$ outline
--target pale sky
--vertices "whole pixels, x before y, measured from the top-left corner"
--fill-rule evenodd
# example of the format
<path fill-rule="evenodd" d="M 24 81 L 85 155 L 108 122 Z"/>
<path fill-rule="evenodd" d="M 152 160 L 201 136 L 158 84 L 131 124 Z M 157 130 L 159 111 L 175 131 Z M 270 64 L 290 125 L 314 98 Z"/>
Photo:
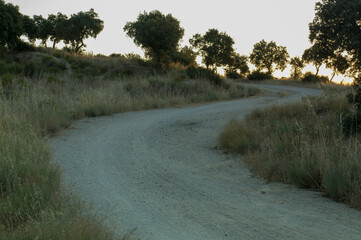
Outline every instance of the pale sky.
<path fill-rule="evenodd" d="M 135 21 L 140 12 L 146 11 L 159 10 L 165 14 L 170 13 L 181 22 L 181 26 L 185 29 L 185 35 L 181 45 L 189 44 L 188 40 L 196 33 L 204 34 L 209 28 L 217 28 L 228 33 L 236 42 L 235 47 L 240 54 L 250 54 L 255 43 L 263 39 L 267 41 L 273 40 L 280 45 L 286 46 L 291 56 L 302 55 L 303 51 L 310 46 L 308 39 L 308 25 L 314 17 L 315 0 L 224 0 L 220 1 L 208 0 L 185 0 L 181 1 L 159 0 L 136 0 L 130 1 L 110 0 L 7 0 L 19 6 L 21 13 L 29 15 L 41 15 L 45 16 L 59 12 L 69 15 L 81 11 L 86 11 L 93 7 L 104 22 L 105 27 L 96 40 L 90 39 L 86 41 L 88 46 L 86 50 L 96 53 L 108 54 L 113 53 L 126 53 L 131 52 L 142 53 L 141 49 L 135 46 L 132 40 L 126 37 L 123 28 L 127 21 Z"/>
<path fill-rule="evenodd" d="M 165 14 L 170 13 L 179 20 L 186 33 L 180 45 L 189 45 L 189 39 L 196 33 L 204 34 L 209 28 L 216 28 L 234 38 L 236 51 L 243 55 L 249 55 L 253 49 L 253 45 L 263 39 L 267 41 L 274 41 L 279 45 L 286 46 L 291 57 L 302 55 L 304 50 L 312 45 L 308 41 L 309 30 L 308 25 L 313 19 L 315 15 L 314 11 L 316 0 L 224 0 L 220 1 L 208 0 L 185 0 L 181 1 L 159 0 L 136 0 L 130 1 L 112 0 L 4 0 L 19 6 L 22 13 L 32 16 L 54 14 L 61 12 L 69 16 L 80 11 L 86 11 L 93 7 L 104 22 L 105 27 L 96 40 L 90 39 L 86 40 L 87 45 L 86 51 L 96 54 L 101 53 L 107 55 L 113 53 L 128 53 L 132 52 L 143 55 L 143 51 L 133 43 L 132 39 L 126 37 L 123 28 L 127 21 L 135 21 L 140 12 L 158 10 Z"/>

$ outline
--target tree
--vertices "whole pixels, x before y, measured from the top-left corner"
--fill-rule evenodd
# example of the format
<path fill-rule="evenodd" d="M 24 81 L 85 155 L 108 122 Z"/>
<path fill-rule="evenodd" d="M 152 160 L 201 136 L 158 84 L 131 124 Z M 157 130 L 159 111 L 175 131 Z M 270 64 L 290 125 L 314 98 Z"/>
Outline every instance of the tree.
<path fill-rule="evenodd" d="M 316 76 L 318 76 L 319 70 L 322 65 L 322 64 L 327 63 L 328 59 L 332 54 L 332 50 L 324 44 L 317 42 L 314 45 L 304 51 L 302 58 L 305 63 L 308 64 L 310 63 L 314 65 L 316 69 Z"/>
<path fill-rule="evenodd" d="M 65 15 L 59 12 L 57 13 L 59 14 L 55 15 L 52 14 L 48 16 L 48 21 L 50 22 L 51 26 L 50 39 L 53 43 L 53 50 L 56 46 L 56 44 L 65 39 L 67 28 L 68 24 L 67 26 L 68 17 Z"/>
<path fill-rule="evenodd" d="M 218 67 L 222 66 L 226 66 L 232 63 L 233 59 L 232 58 L 234 51 L 233 44 L 234 46 L 234 40 L 228 35 L 224 32 L 220 32 L 216 29 L 209 29 L 203 36 L 199 34 L 195 34 L 189 41 L 192 46 L 198 50 L 198 52 L 202 57 L 202 61 L 206 66 L 208 70 L 210 66 L 214 71 Z"/>
<path fill-rule="evenodd" d="M 330 80 L 331 81 L 332 81 L 336 74 L 345 74 L 349 67 L 350 67 L 349 62 L 347 58 L 339 54 L 333 54 L 333 56 L 329 58 L 329 60 L 327 64 L 326 63 L 327 68 L 329 68 L 333 70 L 333 74 Z"/>
<path fill-rule="evenodd" d="M 269 42 L 269 43 L 264 40 L 262 40 L 255 44 L 252 52 L 250 58 L 251 63 L 255 65 L 259 71 L 266 69 L 269 74 L 273 73 L 275 69 L 283 71 L 286 67 L 288 62 L 289 55 L 287 51 L 286 47 L 281 46 L 277 46 L 277 44 L 273 41 Z"/>
<path fill-rule="evenodd" d="M 24 34 L 28 39 L 30 42 L 34 43 L 38 35 L 39 30 L 36 24 L 35 20 L 26 15 L 24 15 L 22 19 L 23 36 Z"/>
<path fill-rule="evenodd" d="M 22 26 L 22 15 L 19 11 L 19 7 L 14 5 L 10 3 L 5 4 L 4 0 L 0 0 L 0 45 L 12 47 L 14 47 L 17 43 L 23 31 Z"/>
<path fill-rule="evenodd" d="M 239 53 L 234 53 L 232 57 L 232 61 L 226 69 L 225 71 L 227 76 L 234 76 L 243 77 L 250 72 L 250 70 L 248 64 L 248 57 L 243 55 L 237 54 Z"/>
<path fill-rule="evenodd" d="M 310 26 L 310 33 L 309 38 L 312 43 L 318 42 L 330 47 L 332 51 L 338 55 L 346 52 L 350 57 L 351 66 L 353 71 L 356 75 L 361 76 L 361 20 L 360 16 L 361 10 L 361 1 L 357 0 L 323 0 L 320 2 L 316 3 L 316 14 L 314 19 Z"/>
<path fill-rule="evenodd" d="M 53 28 L 52 24 L 49 20 L 42 17 L 42 15 L 34 15 L 33 18 L 38 29 L 38 34 L 36 38 L 41 40 L 43 45 L 46 47 L 47 47 L 47 42 L 51 34 Z"/>
<path fill-rule="evenodd" d="M 314 19 L 310 26 L 310 33 L 309 38 L 311 42 L 318 42 L 329 45 L 336 56 L 347 53 L 349 59 L 349 63 L 351 71 L 355 75 L 354 86 L 355 92 L 349 96 L 349 101 L 355 104 L 360 112 L 361 110 L 361 20 L 360 16 L 361 10 L 361 0 L 322 0 L 316 4 L 316 14 Z"/>
<path fill-rule="evenodd" d="M 302 70 L 305 66 L 304 61 L 299 57 L 295 57 L 291 59 L 290 64 L 292 69 L 291 72 L 291 77 L 295 79 L 300 79 L 300 78 L 302 75 Z"/>
<path fill-rule="evenodd" d="M 172 53 L 176 52 L 179 42 L 184 34 L 184 29 L 180 27 L 180 22 L 170 14 L 166 15 L 157 10 L 148 13 L 146 12 L 139 15 L 136 21 L 132 22 L 127 22 L 124 29 L 128 37 L 132 38 L 135 44 L 141 47 L 145 52 L 146 56 L 150 57 L 159 67 L 166 65 L 169 61 Z"/>
<path fill-rule="evenodd" d="M 178 50 L 172 54 L 172 61 L 174 62 L 178 62 L 186 66 L 194 65 L 196 62 L 196 53 L 190 47 L 186 46 L 184 46 L 184 47 L 179 50 Z"/>
<path fill-rule="evenodd" d="M 95 38 L 97 37 L 99 33 L 103 30 L 104 26 L 104 22 L 100 19 L 99 20 L 98 14 L 93 10 L 95 9 L 91 9 L 86 12 L 80 12 L 76 14 L 71 15 L 69 20 L 63 22 L 64 26 L 62 26 L 62 32 L 64 39 L 65 43 L 70 44 L 75 53 L 79 53 L 83 47 L 86 47 L 84 40 L 90 37 Z M 56 41 L 57 37 L 54 37 L 53 40 Z M 59 20 L 63 21 L 63 19 Z"/>

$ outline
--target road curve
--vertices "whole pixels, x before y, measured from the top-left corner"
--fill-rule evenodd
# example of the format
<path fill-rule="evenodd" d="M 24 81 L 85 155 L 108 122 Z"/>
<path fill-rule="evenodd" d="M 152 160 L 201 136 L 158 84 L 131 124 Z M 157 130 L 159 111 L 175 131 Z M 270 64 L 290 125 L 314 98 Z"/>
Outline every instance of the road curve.
<path fill-rule="evenodd" d="M 361 212 L 323 197 L 320 193 L 298 189 L 294 186 L 276 183 L 269 184 L 257 177 L 253 177 L 237 156 L 227 155 L 217 148 L 217 138 L 224 125 L 232 118 L 242 118 L 253 109 L 298 100 L 305 95 L 317 95 L 321 93 L 316 90 L 285 86 L 257 85 L 267 92 L 266 96 L 197 106 L 126 113 L 105 117 L 81 120 L 73 124 L 73 128 L 63 131 L 60 136 L 52 139 L 50 143 L 54 160 L 62 167 L 65 184 L 84 199 L 92 203 L 97 212 L 104 213 L 116 228 L 123 231 L 136 228 L 136 235 L 141 239 L 153 240 L 232 239 L 331 239 L 361 239 Z M 280 98 L 278 92 L 288 92 L 287 97 Z"/>

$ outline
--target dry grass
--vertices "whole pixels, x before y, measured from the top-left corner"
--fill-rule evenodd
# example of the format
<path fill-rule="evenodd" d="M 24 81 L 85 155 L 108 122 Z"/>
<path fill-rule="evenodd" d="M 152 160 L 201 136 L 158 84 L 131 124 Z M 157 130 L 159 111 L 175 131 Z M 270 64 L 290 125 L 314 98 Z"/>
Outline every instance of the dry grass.
<path fill-rule="evenodd" d="M 343 87 L 343 85 L 331 82 L 321 83 L 323 82 L 317 83 L 306 83 L 299 80 L 294 80 L 290 79 L 282 80 L 275 79 L 271 80 L 257 80 L 252 81 L 248 80 L 241 80 L 240 82 L 246 83 L 261 84 L 281 85 L 285 85 L 292 86 L 317 89 L 322 89 L 332 87 Z"/>
<path fill-rule="evenodd" d="M 229 83 L 219 86 L 215 86 L 204 80 L 184 80 L 178 76 L 179 72 L 174 71 L 164 76 L 138 77 L 107 80 L 102 77 L 96 79 L 84 78 L 80 80 L 69 75 L 42 74 L 40 78 L 26 78 L 19 76 L 10 77 L 12 83 L 0 84 L 0 239 L 111 239 L 115 237 L 97 217 L 90 216 L 84 211 L 77 211 L 78 206 L 63 200 L 60 184 L 61 175 L 58 167 L 51 163 L 46 144 L 47 137 L 68 126 L 77 119 L 123 112 L 175 106 L 204 102 L 251 96 L 257 94 L 258 90 Z M 126 234 L 123 239 L 131 239 Z"/>
<path fill-rule="evenodd" d="M 348 89 L 333 87 L 328 89 L 323 97 L 311 99 L 306 99 L 301 102 L 282 106 L 275 106 L 252 112 L 245 120 L 240 122 L 232 121 L 226 128 L 220 136 L 220 143 L 222 147 L 230 151 L 243 154 L 246 162 L 252 170 L 269 180 L 296 184 L 302 187 L 320 190 L 324 191 L 331 198 L 349 203 L 353 207 L 361 209 L 361 136 L 356 134 L 349 136 L 345 135 L 343 119 L 345 115 L 350 114 L 353 110 L 346 101 L 345 93 Z"/>

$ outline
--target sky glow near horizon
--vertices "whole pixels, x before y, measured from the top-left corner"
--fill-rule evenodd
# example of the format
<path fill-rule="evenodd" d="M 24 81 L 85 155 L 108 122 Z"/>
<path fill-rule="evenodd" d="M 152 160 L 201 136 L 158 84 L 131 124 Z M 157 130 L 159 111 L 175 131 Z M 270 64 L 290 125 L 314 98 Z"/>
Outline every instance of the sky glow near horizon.
<path fill-rule="evenodd" d="M 234 39 L 236 52 L 242 55 L 249 55 L 252 51 L 253 45 L 263 39 L 267 41 L 274 41 L 279 45 L 286 46 L 291 57 L 301 56 L 304 50 L 311 46 L 308 40 L 309 31 L 308 24 L 313 20 L 315 13 L 314 9 L 316 0 L 225 0 L 221 1 L 207 0 L 185 0 L 176 2 L 167 0 L 135 0 L 131 1 L 107 0 L 61 0 L 5 0 L 20 7 L 20 12 L 29 16 L 54 14 L 61 12 L 69 16 L 80 11 L 87 11 L 92 7 L 104 22 L 104 29 L 96 39 L 89 39 L 85 41 L 87 45 L 86 51 L 108 55 L 112 53 L 136 53 L 143 56 L 143 50 L 134 44 L 132 39 L 126 37 L 123 28 L 127 21 L 135 21 L 140 12 L 158 10 L 165 14 L 171 14 L 180 21 L 181 25 L 186 31 L 180 45 L 189 45 L 189 39 L 196 33 L 204 34 L 209 28 L 216 28 L 222 32 L 225 32 Z M 289 76 L 289 70 L 282 73 L 276 71 L 275 76 Z M 305 70 L 315 71 L 313 67 L 309 66 Z M 323 71 L 322 73 L 328 75 L 331 73 Z"/>

